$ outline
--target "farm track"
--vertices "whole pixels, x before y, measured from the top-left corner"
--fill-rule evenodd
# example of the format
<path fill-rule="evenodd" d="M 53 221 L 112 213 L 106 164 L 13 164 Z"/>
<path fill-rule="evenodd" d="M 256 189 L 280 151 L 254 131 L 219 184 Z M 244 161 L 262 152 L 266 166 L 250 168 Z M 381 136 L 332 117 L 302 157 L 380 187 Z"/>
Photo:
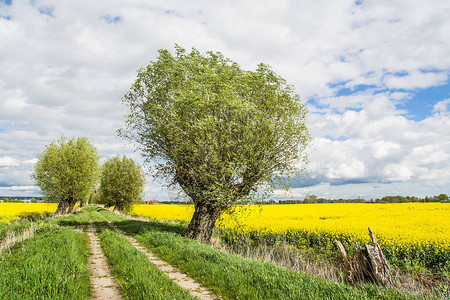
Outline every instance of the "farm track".
<path fill-rule="evenodd" d="M 108 224 L 112 229 L 121 234 L 127 239 L 129 243 L 148 258 L 150 262 L 156 266 L 160 270 L 165 273 L 168 277 L 181 287 L 189 292 L 193 296 L 203 300 L 208 300 L 221 299 L 218 296 L 213 294 L 208 288 L 203 286 L 199 283 L 190 277 L 183 273 L 178 271 L 175 267 L 171 265 L 167 262 L 161 259 L 155 254 L 145 247 L 136 239 L 130 236 L 125 232 L 116 227 L 114 224 L 108 221 Z"/>
<path fill-rule="evenodd" d="M 122 298 L 116 283 L 110 271 L 107 259 L 101 247 L 99 239 L 97 235 L 95 226 L 91 224 L 86 227 L 89 240 L 89 247 L 91 255 L 89 257 L 89 267 L 90 279 L 93 291 L 93 299 L 102 299 L 121 300 Z"/>

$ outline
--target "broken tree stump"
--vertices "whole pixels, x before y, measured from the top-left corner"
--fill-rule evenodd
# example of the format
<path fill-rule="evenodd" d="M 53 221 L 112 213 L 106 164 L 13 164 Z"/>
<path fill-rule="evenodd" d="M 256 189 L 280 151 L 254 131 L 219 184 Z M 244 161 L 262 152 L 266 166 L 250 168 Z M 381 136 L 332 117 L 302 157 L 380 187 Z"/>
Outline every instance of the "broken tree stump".
<path fill-rule="evenodd" d="M 373 245 L 366 244 L 362 248 L 356 241 L 355 246 L 355 258 L 351 260 L 348 256 L 345 249 L 340 241 L 334 240 L 343 255 L 346 269 L 346 280 L 351 284 L 356 284 L 364 282 L 372 282 L 382 286 L 393 286 L 391 271 L 387 261 L 382 251 L 380 246 L 376 241 L 373 233 L 369 226 L 368 229 Z"/>

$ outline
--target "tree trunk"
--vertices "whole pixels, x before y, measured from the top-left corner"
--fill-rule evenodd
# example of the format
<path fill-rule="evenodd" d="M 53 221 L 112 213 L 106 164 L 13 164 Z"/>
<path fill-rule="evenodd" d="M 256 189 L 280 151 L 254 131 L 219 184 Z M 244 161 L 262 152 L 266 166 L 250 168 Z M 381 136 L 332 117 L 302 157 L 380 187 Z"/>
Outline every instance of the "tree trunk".
<path fill-rule="evenodd" d="M 194 239 L 205 243 L 209 243 L 211 239 L 212 233 L 217 219 L 220 215 L 220 209 L 216 208 L 203 204 L 195 204 L 195 211 L 190 223 L 184 236 L 188 238 Z"/>
<path fill-rule="evenodd" d="M 68 210 L 68 214 L 72 214 L 74 210 L 74 207 L 76 203 L 74 202 L 72 203 L 70 203 L 69 206 Z"/>
<path fill-rule="evenodd" d="M 365 244 L 365 247 L 360 247 L 356 241 L 355 246 L 355 259 L 350 259 L 340 241 L 336 240 L 335 241 L 344 258 L 346 269 L 346 279 L 349 283 L 354 284 L 365 282 L 372 282 L 382 286 L 393 286 L 393 281 L 389 265 L 379 245 L 376 241 L 372 231 L 369 226 L 369 234 L 372 240 L 373 246 Z"/>
<path fill-rule="evenodd" d="M 62 215 L 66 214 L 67 209 L 69 205 L 70 204 L 66 201 L 62 201 L 60 202 L 59 203 L 57 209 L 55 213 L 55 215 Z"/>

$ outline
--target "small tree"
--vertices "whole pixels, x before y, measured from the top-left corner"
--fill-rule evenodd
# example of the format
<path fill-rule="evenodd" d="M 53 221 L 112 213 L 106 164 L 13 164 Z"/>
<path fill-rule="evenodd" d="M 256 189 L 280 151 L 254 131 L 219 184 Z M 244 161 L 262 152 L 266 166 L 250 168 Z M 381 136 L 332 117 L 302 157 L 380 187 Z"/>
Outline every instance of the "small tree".
<path fill-rule="evenodd" d="M 77 139 L 73 138 L 68 141 L 63 135 L 59 140 L 48 145 L 42 154 L 40 154 L 31 177 L 41 189 L 46 198 L 57 200 L 59 204 L 55 214 L 65 214 L 68 208 L 68 213 L 72 213 L 75 204 L 80 201 L 83 202 L 87 199 L 98 175 L 99 162 L 99 156 L 95 147 L 90 143 L 86 137 L 81 137 Z"/>
<path fill-rule="evenodd" d="M 308 195 L 310 194 L 306 195 L 306 197 L 305 197 L 303 202 L 306 203 L 317 203 L 318 201 L 318 197 L 315 195 Z"/>
<path fill-rule="evenodd" d="M 125 211 L 130 211 L 133 201 L 143 201 L 143 196 L 145 177 L 141 167 L 135 163 L 132 159 L 123 156 L 121 160 L 120 156 L 116 156 L 107 160 L 104 165 L 101 176 L 100 188 L 101 198 L 103 203 L 109 206 L 114 206 L 114 210 Z"/>
<path fill-rule="evenodd" d="M 155 164 L 156 176 L 162 175 L 169 180 L 169 185 L 176 184 L 193 200 L 195 212 L 184 236 L 205 242 L 209 241 L 216 221 L 221 212 L 241 200 L 255 196 L 259 187 L 272 187 L 280 180 L 274 180 L 274 175 L 281 176 L 296 173 L 300 161 L 306 159 L 303 151 L 310 139 L 305 123 L 306 107 L 299 102 L 299 97 L 289 85 L 266 65 L 260 64 L 256 71 L 243 71 L 237 63 L 225 58 L 222 54 L 209 52 L 205 56 L 194 49 L 189 53 L 176 45 L 176 57 L 167 50 L 160 50 L 158 59 L 139 71 L 137 79 L 123 100 L 131 109 L 126 129 L 118 132 L 123 136 L 139 143 L 147 162 Z"/>
<path fill-rule="evenodd" d="M 450 199 L 449 198 L 446 194 L 440 194 L 438 197 L 438 201 L 442 202 L 446 202 Z"/>

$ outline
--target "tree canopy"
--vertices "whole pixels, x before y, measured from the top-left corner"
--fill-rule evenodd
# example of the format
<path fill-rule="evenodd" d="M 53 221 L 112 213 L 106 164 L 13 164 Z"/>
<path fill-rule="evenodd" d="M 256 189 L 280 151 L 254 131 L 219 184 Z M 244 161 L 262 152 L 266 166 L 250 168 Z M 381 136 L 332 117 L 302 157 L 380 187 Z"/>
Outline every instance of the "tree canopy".
<path fill-rule="evenodd" d="M 238 64 L 218 53 L 209 52 L 203 54 L 194 49 L 189 54 L 182 48 L 176 45 L 176 54 L 172 55 L 168 50 L 160 50 L 158 59 L 139 71 L 137 79 L 123 99 L 130 109 L 125 129 L 120 131 L 121 135 L 137 142 L 147 162 L 154 166 L 156 176 L 164 176 L 172 184 L 177 184 L 194 202 L 195 212 L 185 236 L 208 242 L 216 220 L 220 213 L 237 202 L 255 194 L 258 188 L 280 182 L 273 178 L 298 172 L 300 163 L 306 161 L 304 150 L 310 139 L 305 123 L 306 109 L 292 87 L 266 64 L 259 64 L 255 72 L 242 70 Z"/>
<path fill-rule="evenodd" d="M 85 202 L 88 198 L 96 180 L 98 175 L 99 165 L 99 156 L 95 147 L 89 141 L 87 137 L 81 137 L 77 139 L 73 138 L 68 141 L 63 135 L 62 137 L 46 146 L 44 151 L 39 156 L 31 177 L 40 188 L 42 192 L 46 197 L 57 200 L 59 203 L 57 211 L 58 214 L 65 213 L 68 207 L 71 213 L 76 202 Z"/>
<path fill-rule="evenodd" d="M 100 188 L 101 202 L 110 206 L 114 206 L 114 210 L 125 211 L 130 211 L 133 201 L 142 201 L 143 197 L 145 177 L 141 167 L 134 162 L 131 158 L 117 156 L 107 160 L 103 166 L 101 175 Z"/>

